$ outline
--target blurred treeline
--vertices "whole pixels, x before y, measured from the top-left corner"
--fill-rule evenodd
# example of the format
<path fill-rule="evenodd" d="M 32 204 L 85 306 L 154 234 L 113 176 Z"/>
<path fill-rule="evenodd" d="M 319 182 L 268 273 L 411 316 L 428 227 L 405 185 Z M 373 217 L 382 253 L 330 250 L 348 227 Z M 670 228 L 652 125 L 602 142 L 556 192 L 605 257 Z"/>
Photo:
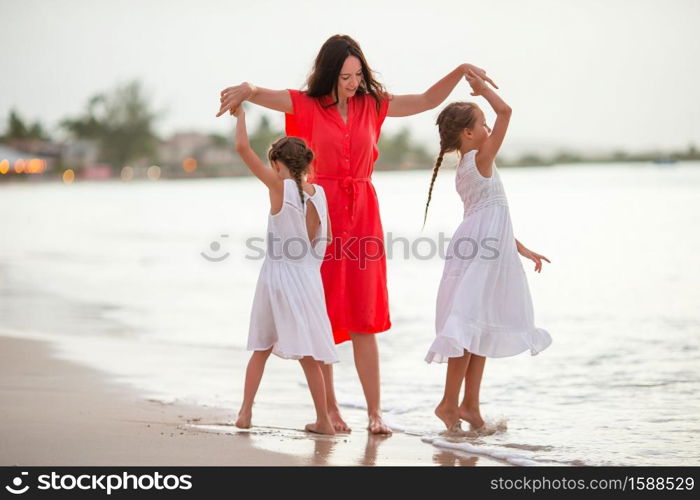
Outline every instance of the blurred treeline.
<path fill-rule="evenodd" d="M 140 161 L 145 164 L 158 164 L 164 160 L 163 153 L 167 140 L 159 137 L 156 131 L 156 124 L 165 112 L 153 109 L 152 100 L 139 81 L 132 81 L 107 91 L 97 93 L 88 99 L 81 113 L 60 120 L 56 132 L 62 136 L 61 143 L 69 143 L 73 141 L 88 141 L 96 146 L 96 161 L 110 166 L 115 171 L 131 163 Z M 699 159 L 700 155 L 694 145 L 690 145 L 686 151 L 632 153 L 620 151 L 594 156 L 585 156 L 569 151 L 546 155 L 534 152 L 515 158 L 499 158 L 499 165 L 512 166 L 549 165 L 559 163 L 598 162 Z M 375 168 L 382 170 L 432 168 L 435 158 L 421 145 L 413 140 L 408 129 L 404 128 L 395 133 L 382 133 L 379 143 L 380 157 Z M 31 141 L 57 142 L 40 122 L 27 123 L 14 108 L 8 115 L 0 142 L 18 147 Z M 250 133 L 250 142 L 255 151 L 263 158 L 270 143 L 284 132 L 272 127 L 268 118 L 264 116 Z M 206 147 L 233 150 L 232 134 L 204 133 Z M 64 168 L 59 160 L 57 169 Z M 165 155 L 172 160 L 173 155 Z"/>

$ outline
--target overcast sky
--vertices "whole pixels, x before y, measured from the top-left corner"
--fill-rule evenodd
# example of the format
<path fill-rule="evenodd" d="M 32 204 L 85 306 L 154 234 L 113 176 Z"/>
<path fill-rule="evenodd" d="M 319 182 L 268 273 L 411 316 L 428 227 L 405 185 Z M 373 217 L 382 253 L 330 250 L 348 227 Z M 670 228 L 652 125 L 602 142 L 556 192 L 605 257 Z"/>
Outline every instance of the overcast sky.
<path fill-rule="evenodd" d="M 641 1 L 598 0 L 576 1 L 442 1 L 331 1 L 99 0 L 0 0 L 0 72 L 0 119 L 3 127 L 11 107 L 31 121 L 38 119 L 52 130 L 61 118 L 80 113 L 91 95 L 137 77 L 153 95 L 155 107 L 168 110 L 158 125 L 159 133 L 193 130 L 230 133 L 234 118 L 226 115 L 215 119 L 220 89 L 247 80 L 267 88 L 301 88 L 316 53 L 327 37 L 336 33 L 350 34 L 360 43 L 369 62 L 391 93 L 420 93 L 463 61 L 484 67 L 500 87 L 502 96 L 514 111 L 504 152 L 568 146 L 585 151 L 594 148 L 685 148 L 693 140 L 700 148 L 700 2 L 696 0 Z M 411 118 L 388 118 L 384 130 L 393 131 L 408 125 L 416 137 L 433 149 L 438 148 L 434 120 L 442 106 Z M 487 107 L 482 98 L 472 98 L 464 81 L 447 100 L 474 100 Z M 281 114 L 273 114 L 276 125 L 283 125 Z M 250 112 L 253 122 L 261 115 Z"/>

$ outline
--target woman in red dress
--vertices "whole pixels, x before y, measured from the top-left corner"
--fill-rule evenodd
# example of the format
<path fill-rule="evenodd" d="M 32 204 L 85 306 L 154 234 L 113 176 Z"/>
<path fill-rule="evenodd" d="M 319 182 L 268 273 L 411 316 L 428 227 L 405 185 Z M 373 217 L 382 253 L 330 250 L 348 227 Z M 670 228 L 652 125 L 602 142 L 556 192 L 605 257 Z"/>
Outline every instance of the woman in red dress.
<path fill-rule="evenodd" d="M 442 103 L 469 69 L 494 85 L 482 69 L 468 64 L 460 65 L 422 94 L 390 96 L 376 79 L 356 41 L 346 35 L 333 35 L 321 47 L 304 92 L 292 89 L 270 90 L 247 83 L 225 89 L 221 92 L 219 116 L 228 110 L 233 113 L 244 100 L 285 113 L 287 135 L 304 138 L 315 153 L 312 176 L 308 180 L 322 186 L 326 190 L 333 237 L 321 269 L 328 312 L 336 344 L 351 340 L 356 367 L 367 402 L 370 433 L 388 435 L 391 431 L 384 423 L 381 415 L 379 357 L 375 334 L 391 328 L 386 279 L 386 263 L 383 234 L 376 193 L 371 182 L 373 166 L 378 156 L 377 143 L 385 116 L 408 116 L 432 109 Z M 351 431 L 340 415 L 334 391 L 332 365 L 323 365 L 329 414 L 337 432 Z"/>

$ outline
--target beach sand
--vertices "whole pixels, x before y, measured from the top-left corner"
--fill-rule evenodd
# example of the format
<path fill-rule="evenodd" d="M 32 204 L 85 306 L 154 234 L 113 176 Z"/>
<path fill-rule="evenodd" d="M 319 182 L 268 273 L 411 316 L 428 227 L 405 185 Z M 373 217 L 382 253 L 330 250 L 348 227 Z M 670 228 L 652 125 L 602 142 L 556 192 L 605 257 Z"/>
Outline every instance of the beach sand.
<path fill-rule="evenodd" d="M 279 426 L 257 427 L 243 432 L 231 425 L 234 410 L 177 403 L 165 403 L 143 397 L 134 389 L 111 380 L 102 372 L 53 357 L 51 342 L 0 336 L 0 465 L 58 465 L 111 466 L 261 465 L 504 465 L 486 457 L 469 456 L 437 449 L 414 436 L 398 433 L 390 437 L 375 437 L 356 427 L 350 435 L 316 436 L 300 430 L 305 415 L 285 415 L 285 422 L 278 415 L 259 415 L 258 420 Z"/>
<path fill-rule="evenodd" d="M 110 381 L 100 372 L 52 357 L 49 343 L 34 340 L 0 337 L 0 465 L 96 465 L 300 465 L 301 461 L 290 455 L 257 450 L 244 439 L 194 431 L 187 427 L 188 422 L 201 420 L 225 422 L 230 415 L 220 409 L 163 403 L 142 398 L 132 390 Z"/>

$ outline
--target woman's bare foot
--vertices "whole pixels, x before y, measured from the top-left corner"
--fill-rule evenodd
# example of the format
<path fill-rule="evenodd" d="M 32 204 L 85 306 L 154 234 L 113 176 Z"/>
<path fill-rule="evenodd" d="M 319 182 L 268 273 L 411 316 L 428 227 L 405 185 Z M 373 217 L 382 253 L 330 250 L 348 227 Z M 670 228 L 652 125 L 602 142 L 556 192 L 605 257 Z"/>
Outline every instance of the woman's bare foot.
<path fill-rule="evenodd" d="M 384 423 L 381 414 L 375 415 L 369 415 L 368 427 L 367 428 L 371 434 L 385 434 L 387 435 L 392 434 L 392 430 Z"/>
<path fill-rule="evenodd" d="M 305 426 L 305 430 L 309 432 L 320 434 L 329 435 L 333 435 L 336 433 L 333 425 L 329 419 L 321 421 L 317 421 L 313 423 L 310 423 Z"/>
<path fill-rule="evenodd" d="M 247 411 L 241 410 L 238 414 L 237 420 L 236 420 L 234 425 L 239 428 L 246 429 L 251 428 L 252 411 Z"/>
<path fill-rule="evenodd" d="M 441 401 L 434 411 L 435 415 L 443 422 L 448 430 L 453 430 L 459 426 L 460 420 L 460 415 L 457 407 L 446 404 L 444 401 Z"/>
<path fill-rule="evenodd" d="M 339 411 L 338 406 L 328 409 L 328 415 L 333 427 L 335 432 L 342 433 L 350 433 L 351 429 L 345 422 L 341 416 Z"/>
<path fill-rule="evenodd" d="M 463 406 L 459 406 L 459 418 L 469 423 L 472 429 L 479 429 L 483 427 L 485 422 L 481 416 L 478 408 L 467 408 Z"/>

